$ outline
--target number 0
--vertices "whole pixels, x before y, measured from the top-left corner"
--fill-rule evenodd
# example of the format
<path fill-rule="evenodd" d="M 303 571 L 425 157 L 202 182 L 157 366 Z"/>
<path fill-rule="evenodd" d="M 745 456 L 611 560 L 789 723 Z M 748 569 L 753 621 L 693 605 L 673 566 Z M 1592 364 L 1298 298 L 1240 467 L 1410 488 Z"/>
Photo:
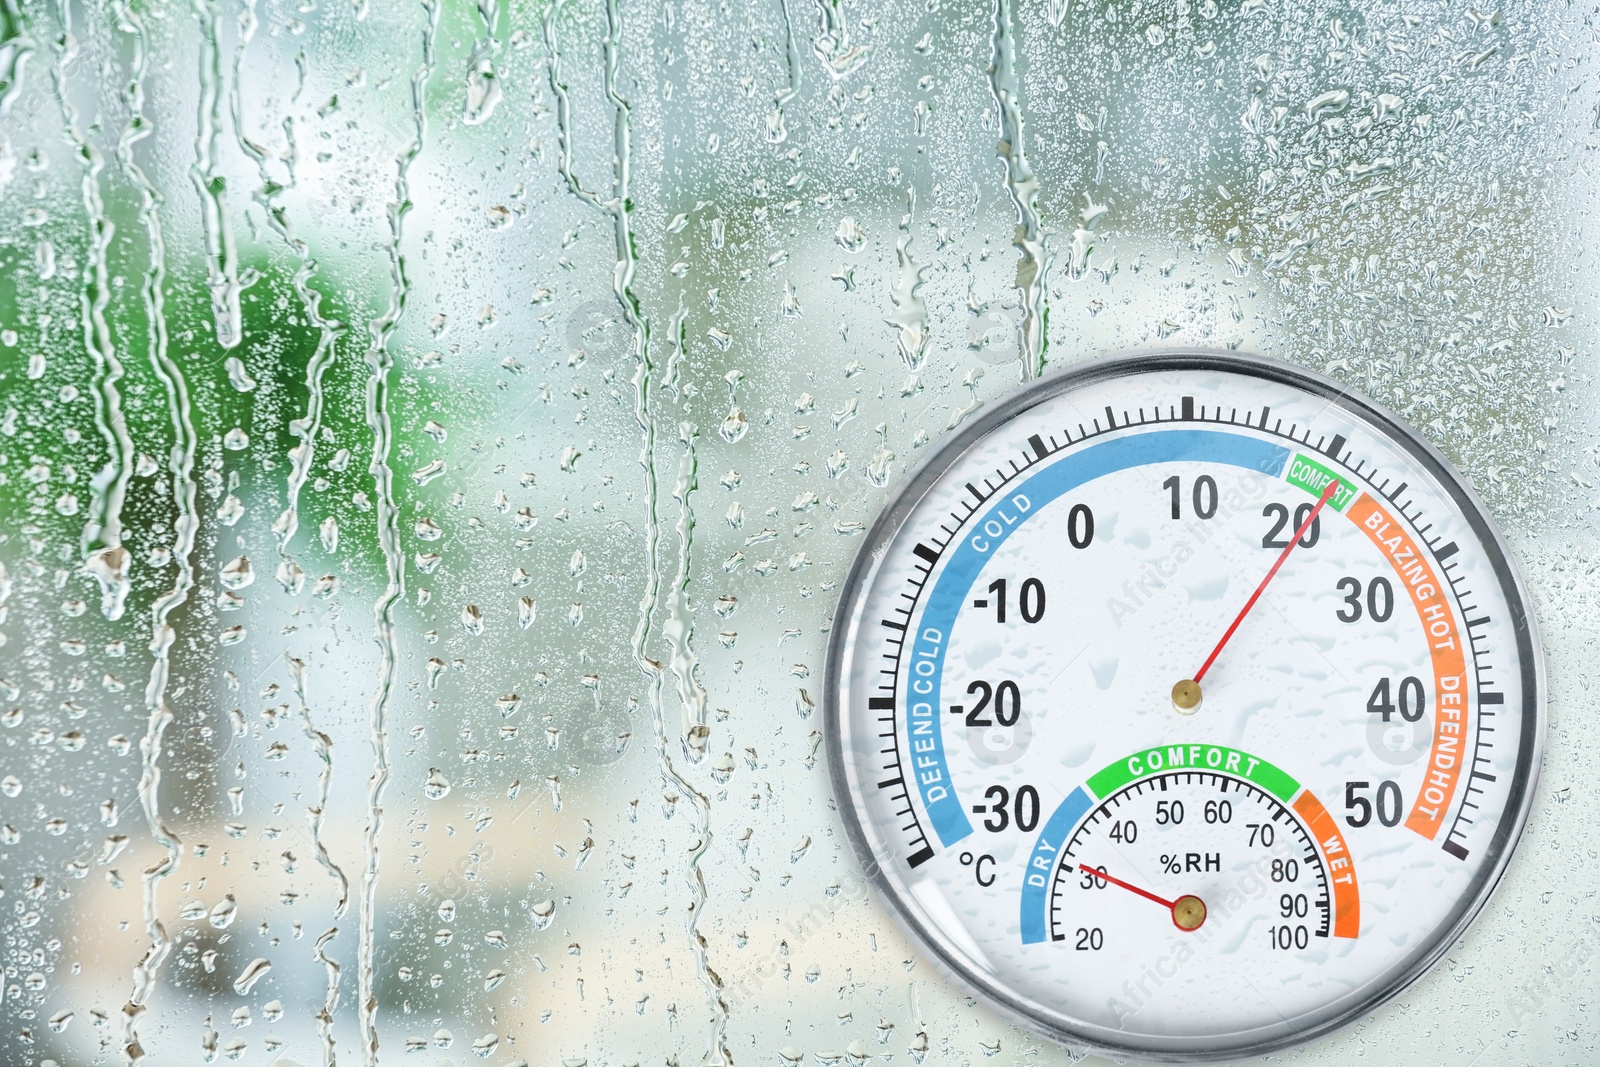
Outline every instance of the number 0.
<path fill-rule="evenodd" d="M 1022 584 L 1019 599 L 1019 607 L 1024 621 L 1030 623 L 1038 623 L 1045 613 L 1046 597 L 1044 584 L 1038 578 L 1028 578 Z"/>
<path fill-rule="evenodd" d="M 1087 547 L 1093 539 L 1094 529 L 1094 518 L 1089 506 L 1078 503 L 1071 508 L 1068 518 L 1068 537 L 1072 547 L 1080 549 Z"/>

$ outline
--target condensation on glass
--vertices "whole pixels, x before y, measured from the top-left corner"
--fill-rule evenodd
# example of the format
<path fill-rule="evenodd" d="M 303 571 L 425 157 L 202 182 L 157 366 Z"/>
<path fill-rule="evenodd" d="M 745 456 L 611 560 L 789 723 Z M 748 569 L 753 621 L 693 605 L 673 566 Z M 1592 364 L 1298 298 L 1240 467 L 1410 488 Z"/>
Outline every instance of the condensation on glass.
<path fill-rule="evenodd" d="M 648 3 L 0 2 L 0 1058 L 7 1063 L 669 1063 L 1064 1062 L 1072 1056 L 987 1014 L 916 956 L 867 890 L 830 798 L 816 707 L 826 633 L 844 569 L 886 493 L 938 438 L 1021 381 L 1106 350 L 1157 342 L 1259 349 L 1333 374 L 1410 418 L 1469 474 L 1499 516 L 1527 570 L 1549 647 L 1551 728 L 1539 804 L 1507 881 L 1469 938 L 1398 1003 L 1296 1059 L 1592 1063 L 1599 940 L 1588 874 L 1597 846 L 1594 673 L 1600 420 L 1594 383 L 1595 32 L 1588 9 L 1550 4 L 1331 5 L 1292 0 Z"/>

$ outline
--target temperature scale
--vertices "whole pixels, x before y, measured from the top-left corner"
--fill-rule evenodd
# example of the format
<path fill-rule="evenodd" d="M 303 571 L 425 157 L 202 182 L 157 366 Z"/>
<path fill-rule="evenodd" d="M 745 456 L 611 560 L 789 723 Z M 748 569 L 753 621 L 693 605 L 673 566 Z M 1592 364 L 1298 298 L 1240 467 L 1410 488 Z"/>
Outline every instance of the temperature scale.
<path fill-rule="evenodd" d="M 1485 507 L 1444 457 L 1396 417 L 1336 381 L 1266 358 L 1202 351 L 1155 351 L 1096 360 L 1026 387 L 948 440 L 912 474 L 874 526 L 855 562 L 832 630 L 825 704 L 831 772 L 852 843 L 902 927 L 941 969 L 1026 1026 L 1065 1042 L 1148 1061 L 1199 1062 L 1259 1055 L 1319 1036 L 1375 1008 L 1418 977 L 1462 935 L 1501 876 L 1529 812 L 1545 718 L 1539 643 L 1520 578 Z"/>

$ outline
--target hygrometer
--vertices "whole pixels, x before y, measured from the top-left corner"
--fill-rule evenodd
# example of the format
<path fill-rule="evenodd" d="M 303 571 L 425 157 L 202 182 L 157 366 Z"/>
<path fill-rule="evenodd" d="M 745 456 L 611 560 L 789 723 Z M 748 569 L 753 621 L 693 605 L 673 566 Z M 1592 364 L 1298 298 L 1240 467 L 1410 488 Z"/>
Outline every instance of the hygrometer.
<path fill-rule="evenodd" d="M 1545 722 L 1540 648 L 1519 574 L 1486 508 L 1452 465 L 1411 427 L 1343 384 L 1279 361 L 1233 353 L 1161 350 L 1093 360 L 1025 387 L 943 442 L 906 480 L 861 545 L 832 627 L 825 698 L 830 767 L 847 830 L 883 899 L 919 948 L 953 978 L 1026 1025 L 1065 1042 L 1148 1061 L 1199 1062 L 1264 1054 L 1318 1036 L 1375 1008 L 1417 978 L 1462 935 L 1500 878 L 1527 817 Z"/>

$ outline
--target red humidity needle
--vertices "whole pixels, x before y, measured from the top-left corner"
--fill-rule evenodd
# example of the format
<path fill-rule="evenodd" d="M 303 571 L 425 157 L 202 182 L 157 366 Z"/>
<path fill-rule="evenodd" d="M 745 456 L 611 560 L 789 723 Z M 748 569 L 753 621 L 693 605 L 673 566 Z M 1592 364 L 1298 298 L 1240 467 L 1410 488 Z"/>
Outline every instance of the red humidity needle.
<path fill-rule="evenodd" d="M 1170 910 L 1175 907 L 1175 902 L 1167 900 L 1141 888 L 1108 874 L 1103 870 L 1092 868 L 1086 864 L 1079 863 L 1079 869 L 1084 873 L 1119 886 L 1151 901 L 1161 905 Z"/>
<path fill-rule="evenodd" d="M 1185 932 L 1192 932 L 1200 928 L 1206 920 L 1208 908 L 1199 897 L 1188 894 L 1181 896 L 1174 901 L 1169 901 L 1146 890 L 1108 874 L 1103 870 L 1080 863 L 1079 869 L 1095 878 L 1114 884 L 1162 906 L 1167 910 L 1175 926 Z"/>
<path fill-rule="evenodd" d="M 1295 532 L 1272 566 L 1191 681 L 1198 684 L 1204 677 L 1234 634 L 1305 533 L 1316 520 L 1319 513 L 1340 487 L 1340 482 L 1335 478 L 1328 485 L 1308 516 Z"/>

